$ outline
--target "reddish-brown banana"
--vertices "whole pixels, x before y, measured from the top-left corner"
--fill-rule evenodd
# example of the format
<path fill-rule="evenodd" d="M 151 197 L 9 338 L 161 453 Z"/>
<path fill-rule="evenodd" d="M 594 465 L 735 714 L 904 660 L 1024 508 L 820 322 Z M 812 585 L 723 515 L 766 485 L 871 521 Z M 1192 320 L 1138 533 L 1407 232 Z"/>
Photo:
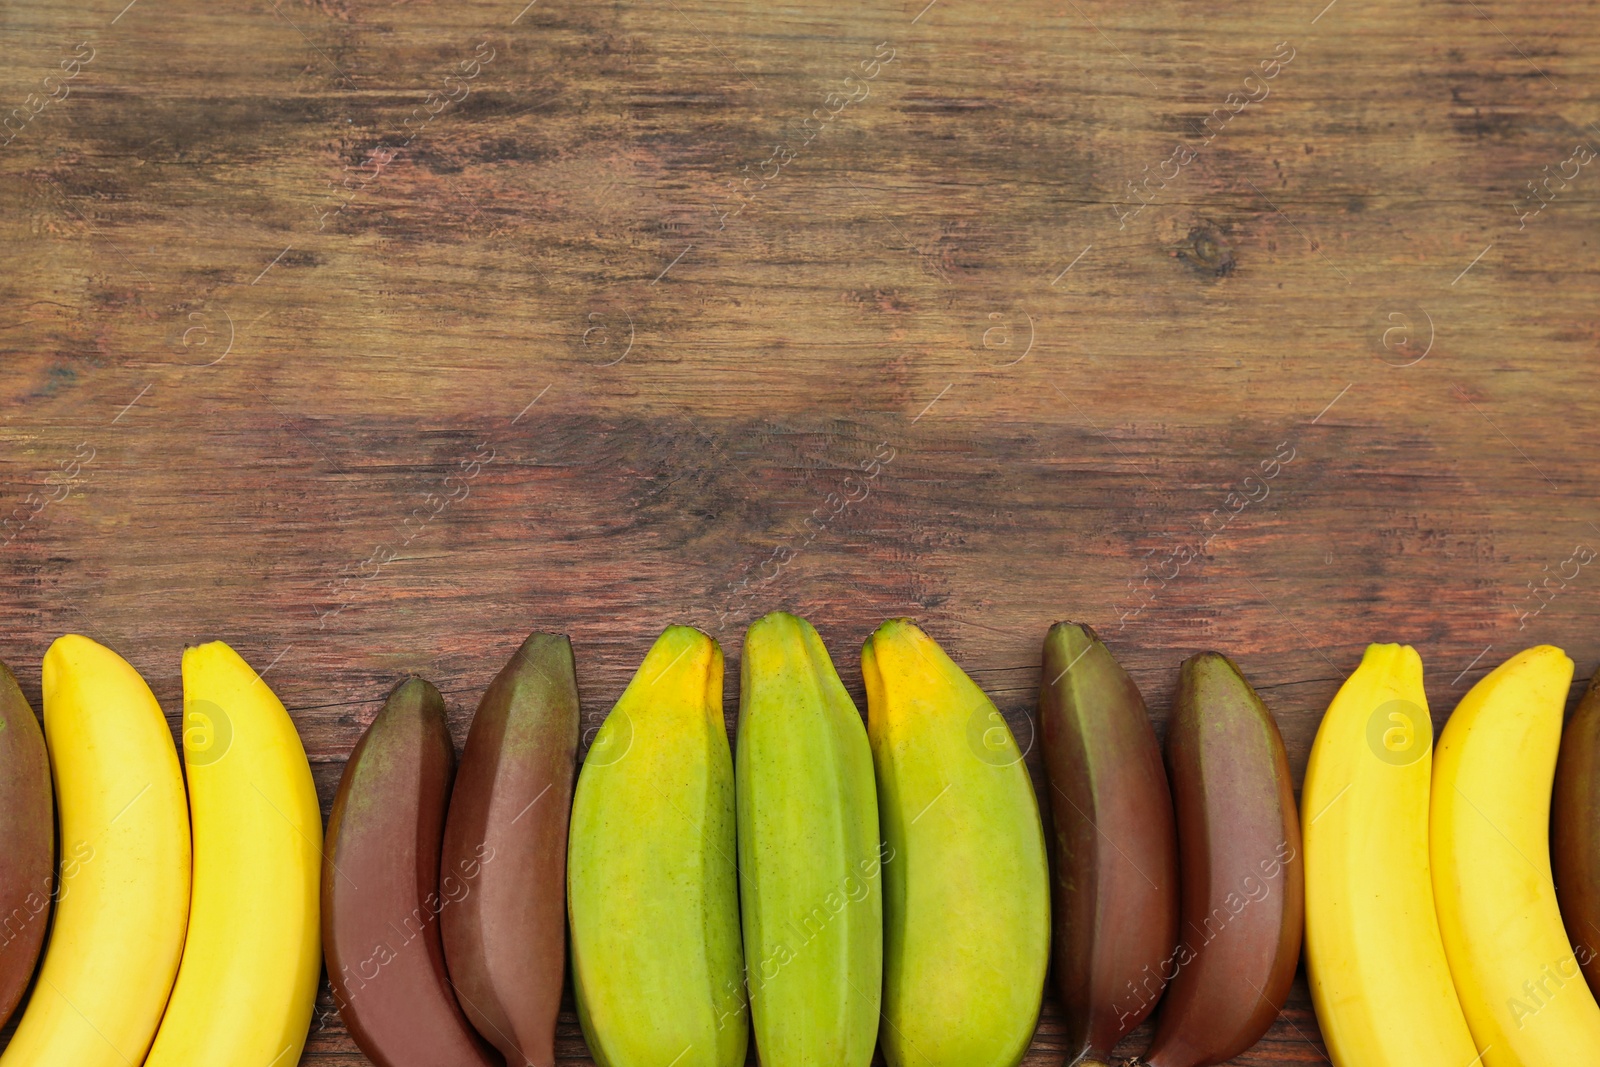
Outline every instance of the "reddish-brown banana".
<path fill-rule="evenodd" d="M 53 902 L 55 848 L 54 805 L 50 768 L 41 727 L 10 669 L 0 662 L 0 1025 L 10 1018 L 28 987 L 42 948 Z M 68 879 L 73 866 L 86 860 L 86 855 L 72 854 L 66 861 Z"/>
<path fill-rule="evenodd" d="M 1090 626 L 1060 622 L 1050 629 L 1044 644 L 1040 713 L 1055 837 L 1054 907 L 1055 981 L 1063 1003 L 1067 1063 L 1105 1064 L 1119 1041 L 1151 1012 L 1170 974 L 1165 972 L 1177 940 L 1179 888 L 1173 806 L 1158 742 L 1138 689 Z"/>
<path fill-rule="evenodd" d="M 1596 672 L 1564 732 L 1560 745 L 1554 783 L 1551 817 L 1551 859 L 1560 912 L 1577 961 L 1592 991 L 1600 998 L 1600 671 Z"/>
<path fill-rule="evenodd" d="M 1153 1043 L 1142 1060 L 1149 1067 L 1206 1067 L 1228 1060 L 1254 1045 L 1277 1018 L 1297 967 L 1303 930 L 1304 892 L 1299 823 L 1286 751 L 1272 715 L 1232 661 L 1218 652 L 1203 652 L 1184 661 L 1167 733 L 1166 760 L 1176 813 L 1180 856 L 1181 904 L 1180 938 L 1168 971 L 1174 971 L 1162 1002 Z"/>
<path fill-rule="evenodd" d="M 478 1031 L 501 1051 L 510 1067 L 553 1067 L 555 1030 L 565 972 L 567 835 L 579 731 L 579 709 L 571 644 L 566 636 L 535 632 L 522 645 L 485 691 L 469 732 L 453 794 L 444 837 L 442 881 L 475 867 L 476 879 L 442 917 L 445 957 L 464 1010 Z"/>
<path fill-rule="evenodd" d="M 442 910 L 459 905 L 441 893 L 438 854 L 455 759 L 442 699 L 435 686 L 415 676 L 398 685 L 357 745 L 346 766 L 330 815 L 322 879 L 323 948 L 336 1005 L 357 1046 L 379 1067 L 492 1067 L 495 1061 L 461 1012 L 447 978 L 438 918 Z"/>

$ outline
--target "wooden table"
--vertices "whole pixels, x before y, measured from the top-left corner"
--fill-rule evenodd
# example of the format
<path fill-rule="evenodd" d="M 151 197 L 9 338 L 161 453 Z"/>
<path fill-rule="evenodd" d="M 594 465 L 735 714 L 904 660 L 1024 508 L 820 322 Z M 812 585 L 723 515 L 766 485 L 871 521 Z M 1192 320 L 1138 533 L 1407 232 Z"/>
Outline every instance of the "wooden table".
<path fill-rule="evenodd" d="M 1045 625 L 1063 616 L 1095 622 L 1164 718 L 1180 658 L 1211 646 L 1235 655 L 1276 712 L 1299 776 L 1322 709 L 1369 640 L 1407 640 L 1423 653 L 1436 723 L 1484 670 L 1528 643 L 1561 643 L 1587 678 L 1600 654 L 1600 570 L 1558 578 L 1578 546 L 1600 547 L 1597 257 L 1600 4 L 1110 3 L 1100 0 L 763 5 L 710 0 L 474 2 L 10 0 L 0 10 L 0 139 L 0 337 L 5 369 L 0 461 L 0 650 L 38 699 L 38 658 L 56 634 L 83 631 L 124 652 L 176 714 L 182 644 L 220 636 L 237 646 L 293 708 L 328 804 L 347 754 L 397 678 L 420 671 L 447 692 L 459 742 L 481 688 L 530 629 L 573 635 L 588 727 L 597 726 L 658 631 L 672 621 L 705 627 L 736 657 L 743 625 L 781 605 L 815 620 L 859 698 L 856 647 L 884 616 L 915 615 L 981 681 L 1028 743 Z M 1239 1063 L 1321 1062 L 1323 1055 L 1302 982 L 1277 1027 Z M 313 1034 L 304 1064 L 365 1063 L 334 1017 Z M 1028 1063 L 1057 1063 L 1059 1025 L 1049 1007 Z M 561 1052 L 587 1062 L 570 1015 Z"/>

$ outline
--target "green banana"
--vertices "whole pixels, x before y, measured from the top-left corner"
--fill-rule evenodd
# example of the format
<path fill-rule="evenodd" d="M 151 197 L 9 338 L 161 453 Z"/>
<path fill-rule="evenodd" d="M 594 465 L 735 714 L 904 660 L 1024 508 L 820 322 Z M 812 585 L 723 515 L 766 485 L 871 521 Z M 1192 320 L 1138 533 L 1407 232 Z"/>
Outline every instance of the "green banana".
<path fill-rule="evenodd" d="M 736 866 L 734 774 L 722 711 L 723 656 L 715 640 L 692 628 L 673 625 L 662 634 L 598 732 L 580 773 L 573 803 L 568 857 L 568 904 L 573 978 L 580 1023 L 593 1058 L 603 1067 L 738 1067 L 744 1063 L 748 1040 Z"/>
<path fill-rule="evenodd" d="M 1050 947 L 1049 877 L 1037 799 L 1014 738 L 990 699 L 931 639 L 907 619 L 886 621 L 864 645 L 862 661 L 885 847 L 884 859 L 885 979 L 881 1044 L 889 1067 L 1015 1067 L 1028 1049 L 1038 1017 Z"/>
<path fill-rule="evenodd" d="M 748 983 L 758 1056 L 763 1067 L 866 1067 L 873 1055 L 881 999 L 883 930 L 877 802 L 872 756 L 861 716 L 839 678 L 817 632 L 806 620 L 775 611 L 750 626 L 744 642 L 736 769 L 737 821 L 745 951 L 749 959 Z"/>

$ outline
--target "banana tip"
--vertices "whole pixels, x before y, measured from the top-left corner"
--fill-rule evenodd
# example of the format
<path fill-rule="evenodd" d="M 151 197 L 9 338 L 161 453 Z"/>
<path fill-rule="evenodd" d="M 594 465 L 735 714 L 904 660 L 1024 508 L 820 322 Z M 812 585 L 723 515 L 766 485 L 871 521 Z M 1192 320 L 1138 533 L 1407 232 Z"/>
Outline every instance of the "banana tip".
<path fill-rule="evenodd" d="M 409 674 L 396 685 L 392 692 L 397 693 L 419 689 L 425 692 L 435 688 L 431 682 L 422 676 L 414 674 Z"/>
<path fill-rule="evenodd" d="M 1200 651 L 1184 659 L 1181 670 L 1195 670 L 1208 663 L 1218 663 L 1234 673 L 1242 674 L 1233 660 L 1223 652 L 1214 649 Z"/>
<path fill-rule="evenodd" d="M 102 647 L 92 639 L 80 634 L 70 633 L 57 637 L 50 645 L 47 650 L 47 655 L 51 652 L 62 653 L 71 649 L 75 646 L 84 647 Z"/>
<path fill-rule="evenodd" d="M 785 609 L 777 609 L 768 612 L 760 617 L 751 625 L 753 626 L 770 620 L 775 621 L 787 620 L 800 621 L 805 621 L 798 615 Z"/>
<path fill-rule="evenodd" d="M 1047 669 L 1059 668 L 1057 679 L 1080 660 L 1092 649 L 1098 647 L 1105 649 L 1105 644 L 1092 626 L 1086 623 L 1069 621 L 1058 621 L 1049 628 L 1043 643 L 1043 656 Z"/>
<path fill-rule="evenodd" d="M 908 631 L 915 636 L 926 636 L 917 625 L 914 620 L 908 617 L 895 617 L 884 620 L 869 636 L 864 643 L 864 650 L 871 650 L 876 642 L 891 639 L 897 635 Z"/>
<path fill-rule="evenodd" d="M 661 637 L 665 637 L 670 634 L 682 634 L 693 635 L 715 644 L 715 639 L 705 632 L 697 627 L 684 624 L 673 624 L 666 627 L 662 632 Z"/>
<path fill-rule="evenodd" d="M 1091 640 L 1100 640 L 1098 634 L 1090 623 L 1071 620 L 1061 620 L 1053 623 L 1049 628 L 1052 632 L 1060 630 L 1077 630 L 1081 632 Z M 1087 1067 L 1094 1061 L 1079 1061 Z"/>
<path fill-rule="evenodd" d="M 814 630 L 810 623 L 802 617 L 786 610 L 779 609 L 766 613 L 749 624 L 746 630 L 746 641 L 748 645 L 752 639 L 758 639 L 770 631 L 779 634 L 795 634 Z"/>
<path fill-rule="evenodd" d="M 564 632 L 544 631 L 533 631 L 522 643 L 526 644 L 540 640 L 570 641 L 570 635 Z"/>
<path fill-rule="evenodd" d="M 186 642 L 181 656 L 186 659 L 194 656 L 227 653 L 237 655 L 237 651 L 220 638 L 204 641 Z"/>
<path fill-rule="evenodd" d="M 41 666 L 44 684 L 50 685 L 59 670 L 67 669 L 68 665 L 89 661 L 102 662 L 127 662 L 114 650 L 82 634 L 69 633 L 56 638 L 50 645 L 43 657 Z"/>

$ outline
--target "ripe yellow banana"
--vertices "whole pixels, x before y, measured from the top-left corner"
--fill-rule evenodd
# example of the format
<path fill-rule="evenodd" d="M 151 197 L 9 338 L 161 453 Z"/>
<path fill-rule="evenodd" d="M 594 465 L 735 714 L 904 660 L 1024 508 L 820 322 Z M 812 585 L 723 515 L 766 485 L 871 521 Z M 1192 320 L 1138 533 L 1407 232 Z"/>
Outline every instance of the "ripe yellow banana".
<path fill-rule="evenodd" d="M 318 800 L 302 745 L 283 704 L 245 661 L 223 642 L 213 642 L 184 650 L 184 746 L 194 832 L 193 907 L 181 968 L 145 1067 L 284 1067 L 297 1063 L 310 1023 L 321 964 L 319 906 L 322 829 Z"/>
<path fill-rule="evenodd" d="M 1561 649 L 1546 645 L 1519 652 L 1478 682 L 1460 702 L 1441 735 L 1434 771 L 1430 837 L 1434 888 L 1445 949 L 1464 1012 L 1487 1067 L 1553 1067 L 1600 1057 L 1600 1010 L 1586 983 L 1563 927 L 1552 878 L 1548 835 L 1552 786 L 1573 664 Z"/>
<path fill-rule="evenodd" d="M 190 896 L 190 841 L 183 783 L 171 734 L 157 701 L 139 674 L 116 653 L 86 638 L 70 634 L 54 642 L 43 659 L 44 724 L 59 808 L 62 863 L 53 931 L 34 992 L 0 1064 L 6 1067 L 123 1067 L 142 1062 L 169 996 L 182 950 Z"/>
<path fill-rule="evenodd" d="M 1410 646 L 1374 644 L 1334 698 L 1316 735 L 1302 790 L 1306 901 L 1305 951 L 1312 999 L 1327 1048 L 1336 1067 L 1470 1067 L 1477 1055 L 1446 963 L 1429 871 L 1428 827 L 1432 729 L 1426 705 L 1421 659 Z"/>

